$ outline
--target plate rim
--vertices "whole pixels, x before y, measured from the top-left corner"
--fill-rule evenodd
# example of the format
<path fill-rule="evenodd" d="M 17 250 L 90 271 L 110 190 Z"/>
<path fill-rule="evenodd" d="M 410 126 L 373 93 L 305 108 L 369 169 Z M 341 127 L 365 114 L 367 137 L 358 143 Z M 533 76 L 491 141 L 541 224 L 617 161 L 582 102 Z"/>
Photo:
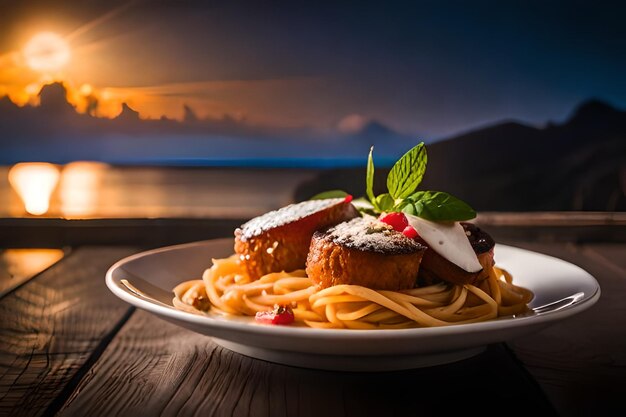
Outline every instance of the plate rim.
<path fill-rule="evenodd" d="M 423 327 L 404 329 L 371 329 L 365 330 L 343 329 L 319 329 L 304 327 L 278 326 L 264 326 L 237 320 L 218 319 L 208 316 L 189 313 L 164 304 L 140 297 L 121 284 L 113 275 L 116 269 L 128 273 L 123 267 L 127 263 L 146 256 L 203 245 L 232 242 L 232 238 L 217 238 L 161 247 L 136 253 L 118 260 L 106 271 L 105 282 L 110 291 L 125 302 L 159 316 L 164 316 L 175 321 L 187 322 L 210 330 L 242 332 L 261 336 L 288 336 L 292 338 L 324 340 L 385 339 L 390 338 L 401 340 L 424 337 L 452 336 L 467 333 L 480 333 L 498 330 L 505 330 L 534 325 L 547 325 L 585 311 L 597 302 L 601 294 L 601 288 L 595 277 L 579 266 L 559 258 L 541 253 L 509 245 L 497 244 L 498 247 L 528 253 L 570 265 L 581 271 L 594 287 L 594 292 L 576 303 L 557 310 L 539 314 L 519 317 L 504 317 L 482 322 L 434 327 Z"/>

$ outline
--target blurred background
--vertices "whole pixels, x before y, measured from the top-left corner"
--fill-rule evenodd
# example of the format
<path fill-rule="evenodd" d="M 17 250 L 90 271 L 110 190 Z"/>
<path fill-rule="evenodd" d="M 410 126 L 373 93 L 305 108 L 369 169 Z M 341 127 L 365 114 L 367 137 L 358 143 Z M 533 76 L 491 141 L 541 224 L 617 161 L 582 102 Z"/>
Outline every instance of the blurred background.
<path fill-rule="evenodd" d="M 378 190 L 382 193 L 387 169 L 407 150 L 424 140 L 430 157 L 422 189 L 445 190 L 465 200 L 482 213 L 483 221 L 504 224 L 622 224 L 626 201 L 626 6 L 606 2 L 430 2 L 347 2 L 133 1 L 58 1 L 1 2 L 0 7 L 0 210 L 1 244 L 30 245 L 34 235 L 38 244 L 60 245 L 71 239 L 89 243 L 142 236 L 152 244 L 231 234 L 234 226 L 251 217 L 329 189 L 341 188 L 357 196 L 363 195 L 367 152 L 374 146 Z M 537 213 L 530 221 L 498 216 L 502 213 Z M 163 226 L 159 236 L 150 235 L 153 225 Z M 557 213 L 578 213 L 565 219 Z"/>

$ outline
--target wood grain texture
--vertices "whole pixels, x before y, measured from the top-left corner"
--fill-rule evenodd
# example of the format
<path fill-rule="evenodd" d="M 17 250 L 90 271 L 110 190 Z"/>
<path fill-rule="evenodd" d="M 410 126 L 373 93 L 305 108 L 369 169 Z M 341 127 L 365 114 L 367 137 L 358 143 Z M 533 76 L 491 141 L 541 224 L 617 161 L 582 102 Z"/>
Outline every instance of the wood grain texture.
<path fill-rule="evenodd" d="M 594 415 L 603 410 L 623 410 L 623 400 L 626 393 L 626 300 L 626 274 L 624 266 L 625 245 L 566 245 L 529 243 L 517 245 L 564 259 L 578 265 L 593 275 L 600 283 L 602 294 L 600 299 L 594 307 L 574 317 L 554 325 L 537 334 L 514 341 L 511 346 L 518 357 L 540 384 L 562 416 Z"/>
<path fill-rule="evenodd" d="M 570 211 L 527 212 L 483 212 L 478 213 L 477 222 L 486 227 L 493 226 L 530 226 L 534 227 L 557 226 L 569 228 L 573 226 L 596 226 L 600 225 L 617 226 L 626 226 L 626 213 L 622 212 L 616 212 Z"/>
<path fill-rule="evenodd" d="M 0 299 L 9 292 L 31 279 L 64 257 L 64 251 L 60 249 L 5 249 L 0 252 Z"/>
<path fill-rule="evenodd" d="M 77 250 L 61 262 L 0 300 L 0 405 L 0 415 L 41 415 L 53 411 L 63 403 L 58 404 L 77 381 L 77 374 L 83 365 L 94 359 L 94 352 L 105 347 L 101 344 L 128 314 L 130 307 L 113 296 L 105 287 L 104 274 L 108 267 L 118 259 L 134 251 L 127 248 L 86 248 Z"/>
<path fill-rule="evenodd" d="M 555 413 L 541 391 L 545 393 L 561 415 L 594 415 L 605 409 L 621 409 L 626 383 L 626 260 L 624 244 L 603 244 L 523 243 L 503 242 L 559 257 L 579 265 L 596 277 L 602 288 L 602 298 L 592 309 L 534 335 L 513 341 L 510 346 L 526 368 L 521 367 L 503 345 L 492 345 L 486 353 L 462 362 L 426 369 L 386 373 L 348 373 L 316 371 L 273 364 L 244 357 L 216 346 L 210 339 L 165 322 L 143 311 L 135 312 L 108 292 L 103 283 L 104 270 L 112 263 L 132 251 L 124 248 L 83 248 L 0 300 L 0 415 L 32 415 L 53 414 L 59 409 L 61 415 L 90 415 L 307 416 L 427 415 L 435 413 L 445 415 L 461 407 L 469 413 L 519 415 L 549 415 Z"/>
<path fill-rule="evenodd" d="M 586 256 L 592 258 L 603 266 L 612 271 L 619 277 L 626 279 L 626 244 L 606 243 L 595 243 L 582 246 L 582 250 Z"/>
<path fill-rule="evenodd" d="M 26 248 L 75 246 L 102 246 L 109 245 L 151 248 L 208 239 L 233 236 L 233 230 L 249 219 L 163 219 L 91 219 L 77 220 L 42 218 L 24 218 L 0 219 L 0 247 L 21 247 Z"/>
<path fill-rule="evenodd" d="M 143 311 L 137 311 L 118 334 L 95 365 L 87 374 L 60 414 L 100 416 L 128 415 L 265 416 L 341 416 L 424 415 L 429 412 L 444 413 L 459 407 L 485 414 L 485 401 L 493 412 L 510 409 L 508 415 L 538 413 L 542 415 L 554 415 L 553 410 L 537 386 L 502 345 L 494 345 L 485 353 L 465 361 L 427 369 L 385 373 L 355 373 L 319 371 L 279 365 L 249 358 L 218 347 L 208 337 L 199 335 L 165 322 Z"/>

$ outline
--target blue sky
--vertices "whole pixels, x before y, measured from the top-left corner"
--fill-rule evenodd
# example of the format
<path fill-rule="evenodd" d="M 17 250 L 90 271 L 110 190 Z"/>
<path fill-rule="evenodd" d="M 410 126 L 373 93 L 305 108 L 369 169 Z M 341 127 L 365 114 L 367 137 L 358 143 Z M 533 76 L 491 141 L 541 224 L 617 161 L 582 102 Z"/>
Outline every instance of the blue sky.
<path fill-rule="evenodd" d="M 0 9 L 0 48 L 5 52 L 15 48 L 34 28 L 54 30 L 65 36 L 88 26 L 73 41 L 77 49 L 90 50 L 88 57 L 67 71 L 76 82 L 155 94 L 153 103 L 136 99 L 135 107 L 143 117 L 158 117 L 159 112 L 174 118 L 182 114 L 182 103 L 187 103 L 202 117 L 230 116 L 263 126 L 304 127 L 324 132 L 338 128 L 347 117 L 358 116 L 363 120 L 375 120 L 403 134 L 435 139 L 509 118 L 540 125 L 549 120 L 562 121 L 580 101 L 596 96 L 622 108 L 626 107 L 626 7 L 615 2 L 541 2 L 537 1 L 477 2 L 447 1 L 394 2 L 252 2 L 143 1 L 123 6 L 123 2 L 69 1 L 4 2 Z M 98 24 L 90 24 L 117 9 L 111 16 Z"/>

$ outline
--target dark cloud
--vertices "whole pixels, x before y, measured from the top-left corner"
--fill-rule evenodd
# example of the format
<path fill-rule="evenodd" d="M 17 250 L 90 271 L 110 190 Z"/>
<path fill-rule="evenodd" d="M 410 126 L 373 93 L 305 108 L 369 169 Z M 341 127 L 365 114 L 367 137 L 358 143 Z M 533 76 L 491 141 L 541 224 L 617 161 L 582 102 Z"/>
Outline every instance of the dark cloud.
<path fill-rule="evenodd" d="M 242 159 L 275 158 L 326 158 L 332 153 L 338 160 L 354 158 L 360 162 L 372 145 L 376 145 L 382 158 L 390 160 L 415 145 L 415 138 L 404 136 L 371 119 L 361 127 L 347 134 L 332 131 L 324 133 L 306 128 L 276 128 L 259 126 L 227 116 L 219 119 L 199 118 L 190 106 L 184 105 L 185 118 L 181 121 L 165 118 L 145 120 L 128 104 L 124 103 L 120 114 L 112 119 L 97 118 L 87 114 L 79 114 L 67 100 L 67 90 L 60 82 L 43 86 L 39 95 L 40 105 L 19 107 L 5 97 L 0 100 L 0 164 L 11 164 L 27 160 L 35 160 L 65 163 L 75 160 L 96 160 L 125 163 L 182 163 L 176 161 L 224 161 Z"/>

